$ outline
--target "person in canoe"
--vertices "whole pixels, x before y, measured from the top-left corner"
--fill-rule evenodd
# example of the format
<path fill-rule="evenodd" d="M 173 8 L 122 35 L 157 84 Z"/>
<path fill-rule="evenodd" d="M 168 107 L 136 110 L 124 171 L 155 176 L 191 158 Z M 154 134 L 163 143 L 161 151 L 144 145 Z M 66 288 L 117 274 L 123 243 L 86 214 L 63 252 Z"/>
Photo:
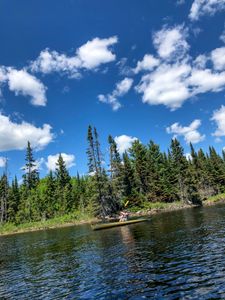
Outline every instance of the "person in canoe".
<path fill-rule="evenodd" d="M 119 217 L 119 222 L 123 222 L 128 220 L 128 214 L 129 216 L 128 212 L 124 211 L 121 211 Z"/>

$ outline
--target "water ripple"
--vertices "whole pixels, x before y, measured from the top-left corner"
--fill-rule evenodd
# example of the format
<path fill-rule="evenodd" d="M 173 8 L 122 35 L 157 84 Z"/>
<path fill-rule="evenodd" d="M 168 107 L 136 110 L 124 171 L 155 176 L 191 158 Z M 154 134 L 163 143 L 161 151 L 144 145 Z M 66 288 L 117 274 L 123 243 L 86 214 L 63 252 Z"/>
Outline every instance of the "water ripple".
<path fill-rule="evenodd" d="M 30 233 L 0 238 L 0 299 L 48 299 L 150 299 L 225 299 L 225 205 L 199 209 L 187 210 L 154 216 L 150 222 L 96 232 L 91 231 L 90 227 L 86 225 L 47 231 Z"/>

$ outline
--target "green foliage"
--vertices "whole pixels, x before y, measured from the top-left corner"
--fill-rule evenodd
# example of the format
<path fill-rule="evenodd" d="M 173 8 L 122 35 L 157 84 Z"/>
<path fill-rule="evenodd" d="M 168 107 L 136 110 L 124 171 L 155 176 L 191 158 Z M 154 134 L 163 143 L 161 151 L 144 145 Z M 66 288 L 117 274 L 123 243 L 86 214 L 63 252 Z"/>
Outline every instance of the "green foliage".
<path fill-rule="evenodd" d="M 26 162 L 26 163 L 23 169 L 24 169 L 25 174 L 23 176 L 23 183 L 26 187 L 29 191 L 30 190 L 36 187 L 38 183 L 39 179 L 39 175 L 36 163 L 33 156 L 33 150 L 32 150 L 30 142 L 28 141 L 25 160 Z"/>
<path fill-rule="evenodd" d="M 182 147 L 177 139 L 173 139 L 167 152 L 161 152 L 160 147 L 151 140 L 148 145 L 144 145 L 139 141 L 135 141 L 129 150 L 121 156 L 119 152 L 115 141 L 112 136 L 108 136 L 109 148 L 109 168 L 105 168 L 104 160 L 102 154 L 97 130 L 89 125 L 87 138 L 88 142 L 87 152 L 89 173 L 85 176 L 78 175 L 71 177 L 62 156 L 59 155 L 55 172 L 51 172 L 45 177 L 40 180 L 30 143 L 28 142 L 25 160 L 25 173 L 23 177 L 23 183 L 19 185 L 16 177 L 9 185 L 6 171 L 0 179 L 0 223 L 12 222 L 16 224 L 35 222 L 39 225 L 46 221 L 50 224 L 52 219 L 60 221 L 66 216 L 70 216 L 77 212 L 81 215 L 90 215 L 104 218 L 115 214 L 122 209 L 136 210 L 169 207 L 175 203 L 201 205 L 202 201 L 219 193 L 225 193 L 225 152 L 220 156 L 213 147 L 209 147 L 209 153 L 204 153 L 201 148 L 197 153 L 192 144 L 190 147 L 191 159 L 187 160 Z"/>

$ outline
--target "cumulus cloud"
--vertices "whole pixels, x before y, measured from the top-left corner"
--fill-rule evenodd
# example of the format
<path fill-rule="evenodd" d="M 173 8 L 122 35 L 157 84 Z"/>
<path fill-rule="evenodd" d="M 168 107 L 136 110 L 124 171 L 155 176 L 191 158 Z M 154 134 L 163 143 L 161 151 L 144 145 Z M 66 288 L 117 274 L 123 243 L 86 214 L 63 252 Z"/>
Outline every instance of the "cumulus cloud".
<path fill-rule="evenodd" d="M 183 103 L 186 99 L 190 97 L 188 86 L 186 84 L 186 80 L 190 74 L 191 68 L 188 64 L 185 63 L 181 64 L 176 64 L 172 65 L 168 64 L 163 64 L 158 67 L 155 71 L 142 77 L 141 81 L 136 88 L 138 93 L 143 93 L 143 102 L 152 105 L 157 105 L 161 104 L 165 105 L 173 110 L 181 107 Z"/>
<path fill-rule="evenodd" d="M 102 94 L 98 95 L 98 100 L 103 103 L 106 103 L 111 105 L 113 110 L 115 111 L 118 110 L 121 106 L 121 104 L 118 100 L 118 98 L 124 96 L 130 89 L 133 83 L 133 79 L 125 77 L 122 81 L 121 81 L 116 84 L 116 87 L 111 94 L 104 95 Z"/>
<path fill-rule="evenodd" d="M 115 44 L 118 40 L 116 36 L 106 39 L 102 39 L 96 38 L 91 41 L 89 41 L 78 49 L 77 51 L 77 55 L 79 59 L 80 59 L 82 63 L 82 67 L 88 69 L 94 69 L 100 65 L 106 63 L 116 60 L 116 56 L 110 51 L 109 47 Z"/>
<path fill-rule="evenodd" d="M 192 58 L 189 54 L 189 46 L 186 41 L 187 31 L 183 26 L 177 26 L 171 28 L 165 27 L 153 35 L 153 42 L 159 57 L 153 57 L 158 60 L 157 65 L 147 71 L 146 74 L 142 75 L 140 82 L 135 88 L 138 93 L 142 94 L 142 101 L 151 105 L 164 105 L 173 110 L 180 108 L 184 102 L 200 94 L 208 92 L 218 92 L 225 89 L 225 47 L 218 48 L 211 51 L 211 53 L 198 55 L 196 58 Z M 136 68 L 137 71 L 143 69 L 141 62 L 140 61 Z"/>
<path fill-rule="evenodd" d="M 225 70 L 225 47 L 221 47 L 221 48 L 214 49 L 211 53 L 211 57 L 214 67 L 215 70 L 220 70 L 218 71 Z"/>
<path fill-rule="evenodd" d="M 215 122 L 217 126 L 217 128 L 215 132 L 213 134 L 214 136 L 219 137 L 225 136 L 225 107 L 223 104 L 220 109 L 214 111 L 211 120 Z"/>
<path fill-rule="evenodd" d="M 146 54 L 143 58 L 143 60 L 137 62 L 137 66 L 133 70 L 135 74 L 139 73 L 141 71 L 151 71 L 154 67 L 158 66 L 160 61 L 152 55 L 150 54 Z"/>
<path fill-rule="evenodd" d="M 213 15 L 218 11 L 224 10 L 225 8 L 225 0 L 194 0 L 190 10 L 189 17 L 192 21 L 196 21 L 199 20 L 200 17 L 204 15 Z"/>
<path fill-rule="evenodd" d="M 30 74 L 24 69 L 20 70 L 16 70 L 15 68 L 9 67 L 2 67 L 4 66 L 0 67 L 0 84 L 4 84 L 4 83 L 8 84 L 9 90 L 13 92 L 17 95 L 29 96 L 31 99 L 31 103 L 36 106 L 45 106 L 47 101 L 46 96 L 46 91 L 47 89 L 41 81 L 34 76 Z"/>
<path fill-rule="evenodd" d="M 167 27 L 163 27 L 163 29 L 159 31 L 156 32 L 153 36 L 153 43 L 155 47 L 157 50 L 159 56 L 164 59 L 170 59 L 174 57 L 178 58 L 179 57 L 183 57 L 188 50 L 189 46 L 186 40 L 187 36 L 187 31 L 184 27 L 180 25 L 181 26 L 176 26 L 171 28 Z"/>
<path fill-rule="evenodd" d="M 73 56 L 68 56 L 64 54 L 61 54 L 56 51 L 51 51 L 48 49 L 43 50 L 35 61 L 32 62 L 30 67 L 33 72 L 41 72 L 47 74 L 54 72 L 64 73 L 72 77 L 79 77 L 81 69 L 92 70 L 98 68 L 100 65 L 114 61 L 116 59 L 116 55 L 112 52 L 111 47 L 116 44 L 118 40 L 116 36 L 105 39 L 95 38 L 78 48 Z"/>
<path fill-rule="evenodd" d="M 191 74 L 186 83 L 188 84 L 191 89 L 192 87 L 192 95 L 196 95 L 201 93 L 210 92 L 208 91 L 214 92 L 218 92 L 224 89 L 225 85 L 225 72 L 217 73 L 216 73 L 209 69 L 200 70 L 196 69 L 193 69 Z"/>
<path fill-rule="evenodd" d="M 7 76 L 9 88 L 10 90 L 15 92 L 16 95 L 30 96 L 31 98 L 31 103 L 36 106 L 45 106 L 47 101 L 45 94 L 46 90 L 46 87 L 37 78 L 30 74 L 25 70 L 17 70 L 9 67 Z"/>
<path fill-rule="evenodd" d="M 0 157 L 0 168 L 1 168 L 5 167 L 7 162 L 7 158 L 5 157 Z"/>
<path fill-rule="evenodd" d="M 36 127 L 32 124 L 22 121 L 22 123 L 16 123 L 12 121 L 9 117 L 4 115 L 0 112 L 0 151 L 17 150 L 22 150 L 26 148 L 28 140 L 30 142 L 33 148 L 39 150 L 43 148 L 49 144 L 53 140 L 54 136 L 51 130 L 51 125 L 45 124 L 41 127 Z"/>
<path fill-rule="evenodd" d="M 122 154 L 126 151 L 131 147 L 133 142 L 138 139 L 135 137 L 133 137 L 125 135 L 120 135 L 122 136 L 117 136 L 115 137 L 115 141 L 117 145 L 119 153 Z"/>
<path fill-rule="evenodd" d="M 225 26 L 224 29 L 220 37 L 220 40 L 225 43 Z"/>
<path fill-rule="evenodd" d="M 49 171 L 55 171 L 56 169 L 56 164 L 58 160 L 60 154 L 59 153 L 54 155 L 49 155 L 46 162 L 45 162 L 47 167 Z M 67 168 L 71 168 L 71 167 L 75 166 L 75 156 L 71 154 L 61 153 L 61 155 L 64 161 Z"/>
<path fill-rule="evenodd" d="M 198 129 L 200 127 L 201 123 L 201 121 L 197 119 L 196 119 L 188 126 L 182 126 L 178 124 L 180 123 L 175 123 L 170 126 L 166 128 L 167 133 L 172 134 L 174 134 L 174 137 L 181 136 L 183 136 L 187 144 L 188 143 L 194 143 L 192 144 L 198 143 L 204 140 L 205 139 L 205 135 L 201 135 Z"/>

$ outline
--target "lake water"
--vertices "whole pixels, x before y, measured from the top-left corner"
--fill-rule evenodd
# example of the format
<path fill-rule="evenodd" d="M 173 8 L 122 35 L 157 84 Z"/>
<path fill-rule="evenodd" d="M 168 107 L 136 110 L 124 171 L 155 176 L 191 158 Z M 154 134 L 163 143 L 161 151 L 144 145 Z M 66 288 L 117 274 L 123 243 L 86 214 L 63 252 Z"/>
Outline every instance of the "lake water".
<path fill-rule="evenodd" d="M 189 209 L 157 215 L 151 218 L 150 222 L 136 224 L 99 231 L 92 231 L 89 225 L 78 226 L 28 233 L 5 237 L 0 237 L 0 299 L 90 299 L 221 299 L 225 299 L 225 205 L 217 205 L 212 207 Z"/>

